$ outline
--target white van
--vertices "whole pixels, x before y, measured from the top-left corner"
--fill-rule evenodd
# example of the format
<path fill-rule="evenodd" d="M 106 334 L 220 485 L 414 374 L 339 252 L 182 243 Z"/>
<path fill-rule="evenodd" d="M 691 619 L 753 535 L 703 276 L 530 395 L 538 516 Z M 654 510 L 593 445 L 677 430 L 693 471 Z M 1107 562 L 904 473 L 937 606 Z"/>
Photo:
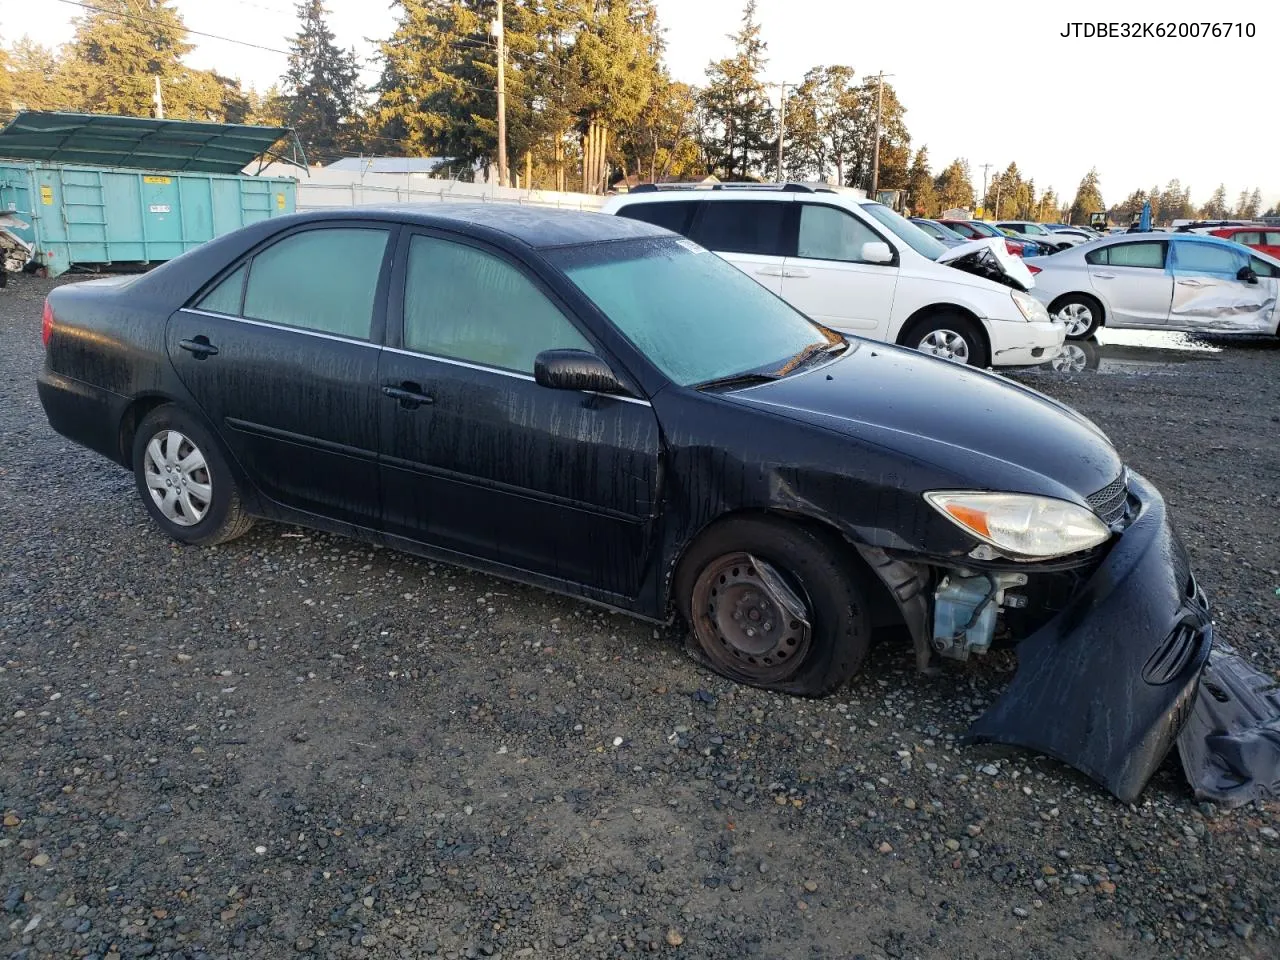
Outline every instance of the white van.
<path fill-rule="evenodd" d="M 977 367 L 1031 365 L 1054 359 L 1062 349 L 1066 331 L 1028 291 L 1035 285 L 1030 272 L 997 241 L 981 240 L 948 249 L 883 204 L 831 189 L 804 184 L 639 188 L 606 201 L 602 211 L 670 228 L 723 257 L 812 318 L 838 331 L 905 345 Z"/>

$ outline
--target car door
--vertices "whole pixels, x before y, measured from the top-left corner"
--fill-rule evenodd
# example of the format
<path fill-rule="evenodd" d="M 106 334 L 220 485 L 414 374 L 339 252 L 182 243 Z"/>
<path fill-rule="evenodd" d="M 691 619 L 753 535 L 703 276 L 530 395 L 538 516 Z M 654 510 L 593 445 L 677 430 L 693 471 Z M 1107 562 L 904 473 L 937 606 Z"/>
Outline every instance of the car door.
<path fill-rule="evenodd" d="M 1174 283 L 1170 322 L 1176 328 L 1233 331 L 1269 331 L 1276 303 L 1273 285 L 1258 278 L 1247 280 L 1240 277 L 1241 272 L 1250 266 L 1250 254 L 1247 248 L 1224 241 L 1174 238 L 1170 269 Z"/>
<path fill-rule="evenodd" d="M 1174 282 L 1166 269 L 1168 253 L 1168 241 L 1142 240 L 1112 244 L 1089 251 L 1085 258 L 1091 284 L 1106 304 L 1108 326 L 1158 327 L 1167 325 Z"/>
<path fill-rule="evenodd" d="M 899 279 L 899 266 L 897 254 L 891 263 L 872 263 L 864 260 L 862 254 L 865 243 L 887 243 L 884 237 L 843 207 L 815 202 L 797 202 L 795 254 L 785 259 L 782 296 L 797 309 L 816 320 L 837 330 L 884 339 L 888 329 Z"/>
<path fill-rule="evenodd" d="M 260 492 L 282 506 L 365 526 L 377 525 L 379 512 L 377 454 L 382 403 L 376 386 L 384 320 L 384 294 L 389 271 L 392 229 L 381 223 L 344 221 L 299 229 L 276 238 L 230 270 L 205 293 L 170 318 L 166 333 L 168 357 L 181 381 Z"/>
<path fill-rule="evenodd" d="M 734 265 L 771 291 L 778 294 L 782 292 L 787 222 L 794 197 L 788 194 L 780 194 L 768 200 L 749 199 L 730 195 L 721 195 L 717 200 L 701 202 L 690 230 L 691 239 Z"/>
<path fill-rule="evenodd" d="M 404 231 L 390 302 L 391 342 L 382 355 L 378 379 L 382 392 L 382 481 L 385 528 L 389 533 L 455 554 L 628 598 L 638 594 L 660 508 L 659 429 L 648 400 L 545 388 L 534 382 L 534 357 L 547 349 L 574 348 L 599 351 L 550 291 L 526 267 L 497 250 L 429 231 Z"/>
<path fill-rule="evenodd" d="M 1274 257 L 1280 257 L 1280 231 L 1274 230 L 1266 230 L 1263 235 L 1263 241 L 1258 249 L 1262 252 Z"/>

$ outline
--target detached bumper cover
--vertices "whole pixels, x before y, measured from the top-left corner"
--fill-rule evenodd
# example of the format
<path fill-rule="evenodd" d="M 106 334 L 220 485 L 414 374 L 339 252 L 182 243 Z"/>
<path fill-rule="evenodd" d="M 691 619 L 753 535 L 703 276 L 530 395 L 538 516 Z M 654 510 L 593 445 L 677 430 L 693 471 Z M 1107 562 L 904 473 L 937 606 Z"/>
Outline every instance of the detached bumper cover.
<path fill-rule="evenodd" d="M 1212 646 L 1212 629 L 1206 601 L 1192 577 L 1186 552 L 1169 523 L 1163 498 L 1142 477 L 1132 473 L 1130 489 L 1138 502 L 1136 516 L 1082 590 L 1065 610 L 1018 646 L 1019 667 L 1010 686 L 965 735 L 968 742 L 996 742 L 1030 748 L 1080 769 L 1127 803 L 1136 799 L 1175 741 L 1194 704 L 1201 675 Z"/>

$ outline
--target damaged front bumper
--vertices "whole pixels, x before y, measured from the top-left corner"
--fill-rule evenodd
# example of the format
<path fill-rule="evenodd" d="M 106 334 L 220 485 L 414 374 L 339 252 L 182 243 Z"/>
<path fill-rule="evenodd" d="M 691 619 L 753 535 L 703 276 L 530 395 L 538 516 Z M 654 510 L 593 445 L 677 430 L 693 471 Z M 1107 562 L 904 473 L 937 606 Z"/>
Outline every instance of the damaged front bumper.
<path fill-rule="evenodd" d="M 1173 745 L 1196 700 L 1200 678 L 1212 647 L 1212 628 L 1207 603 L 1191 574 L 1187 553 L 1171 527 L 1162 496 L 1141 477 L 1131 473 L 1130 494 L 1134 501 L 1132 520 L 1081 589 L 1057 615 L 1017 645 L 1019 667 L 1009 687 L 966 733 L 966 742 L 995 742 L 1029 748 L 1080 769 L 1127 803 L 1135 800 Z"/>

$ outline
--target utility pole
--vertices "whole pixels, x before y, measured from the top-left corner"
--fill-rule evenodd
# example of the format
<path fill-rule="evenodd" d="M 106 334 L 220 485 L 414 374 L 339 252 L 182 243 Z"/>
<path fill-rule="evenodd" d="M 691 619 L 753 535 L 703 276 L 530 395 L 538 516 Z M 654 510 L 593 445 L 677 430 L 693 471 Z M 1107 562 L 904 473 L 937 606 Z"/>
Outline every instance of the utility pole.
<path fill-rule="evenodd" d="M 882 116 L 883 98 L 883 81 L 887 75 L 881 71 L 877 76 L 878 81 L 877 94 L 877 105 L 875 129 L 875 140 L 873 150 L 873 161 L 870 200 L 876 200 L 878 191 L 879 163 Z"/>
<path fill-rule="evenodd" d="M 507 155 L 505 86 L 505 46 L 504 23 L 504 0 L 497 0 L 497 16 L 491 29 L 497 43 L 497 100 L 498 172 L 499 186 L 509 186 Z"/>
<path fill-rule="evenodd" d="M 155 107 L 155 119 L 164 119 L 165 115 L 164 110 L 161 83 L 161 79 L 157 74 L 154 78 L 154 94 L 153 99 Z"/>
<path fill-rule="evenodd" d="M 780 89 L 780 107 L 779 134 L 777 152 L 777 179 L 779 183 L 785 180 L 783 169 L 786 110 L 786 89 L 790 84 L 783 82 L 778 85 Z"/>
<path fill-rule="evenodd" d="M 984 181 L 983 180 L 982 204 L 985 205 L 988 183 L 988 171 L 993 165 L 989 163 L 986 163 L 981 165 L 983 171 Z"/>

